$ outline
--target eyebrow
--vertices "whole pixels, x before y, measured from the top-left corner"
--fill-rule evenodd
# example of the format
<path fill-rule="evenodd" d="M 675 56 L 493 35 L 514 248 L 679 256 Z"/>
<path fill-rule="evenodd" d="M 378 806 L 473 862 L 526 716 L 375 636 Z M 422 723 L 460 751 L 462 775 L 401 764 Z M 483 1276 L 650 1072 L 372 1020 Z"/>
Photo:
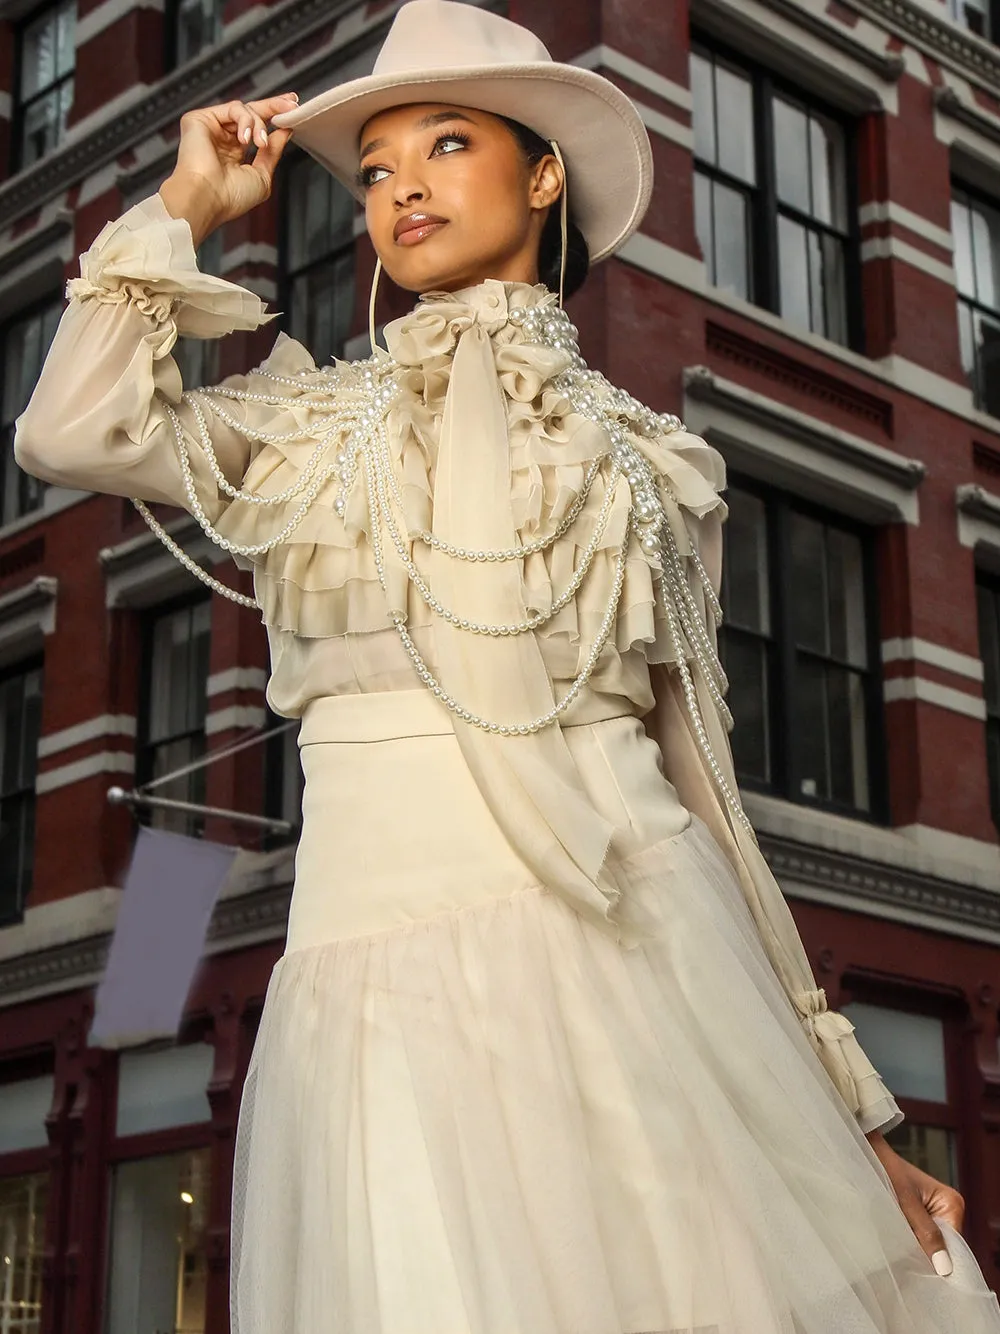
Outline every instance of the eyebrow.
<path fill-rule="evenodd" d="M 415 126 L 416 130 L 423 130 L 447 122 L 459 120 L 472 124 L 477 124 L 470 116 L 457 111 L 446 111 L 442 112 L 430 113 L 418 119 Z M 384 138 L 370 140 L 361 150 L 359 157 L 363 159 L 371 153 L 384 148 L 389 141 Z"/>

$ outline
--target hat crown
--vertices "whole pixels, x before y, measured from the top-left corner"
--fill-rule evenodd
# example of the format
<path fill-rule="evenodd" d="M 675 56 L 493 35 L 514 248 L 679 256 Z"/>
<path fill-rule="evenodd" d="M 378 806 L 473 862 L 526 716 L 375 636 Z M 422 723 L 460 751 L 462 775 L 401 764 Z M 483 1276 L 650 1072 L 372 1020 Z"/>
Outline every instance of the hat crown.
<path fill-rule="evenodd" d="M 410 0 L 398 10 L 375 63 L 373 72 L 375 76 L 422 72 L 426 70 L 527 64 L 551 61 L 551 56 L 539 39 L 527 29 L 476 5 L 447 0 Z"/>

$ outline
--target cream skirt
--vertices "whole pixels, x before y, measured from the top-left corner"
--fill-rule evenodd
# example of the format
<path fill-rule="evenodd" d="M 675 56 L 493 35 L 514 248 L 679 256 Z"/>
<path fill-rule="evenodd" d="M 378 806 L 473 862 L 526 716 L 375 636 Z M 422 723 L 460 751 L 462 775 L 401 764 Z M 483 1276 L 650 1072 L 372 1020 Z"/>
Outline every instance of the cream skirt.
<path fill-rule="evenodd" d="M 626 951 L 537 884 L 499 836 L 461 764 L 454 737 L 431 727 L 423 704 L 392 696 L 381 733 L 335 709 L 306 719 L 304 827 L 286 952 L 273 971 L 245 1088 L 237 1139 L 232 1252 L 232 1334 L 998 1334 L 1000 1311 L 964 1241 L 947 1232 L 956 1274 L 940 1279 L 920 1250 L 873 1155 L 808 1044 L 763 952 L 736 881 L 709 833 L 679 806 L 636 722 L 622 718 L 567 730 L 578 759 L 622 829 L 619 863 L 625 910 L 644 924 L 646 943 Z"/>

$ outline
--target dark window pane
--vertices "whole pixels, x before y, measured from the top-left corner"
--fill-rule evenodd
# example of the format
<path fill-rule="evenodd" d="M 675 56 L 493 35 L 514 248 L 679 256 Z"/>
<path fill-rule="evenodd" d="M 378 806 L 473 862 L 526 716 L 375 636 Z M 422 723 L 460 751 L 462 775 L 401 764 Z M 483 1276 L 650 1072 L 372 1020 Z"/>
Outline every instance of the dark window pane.
<path fill-rule="evenodd" d="M 718 149 L 718 167 L 750 185 L 756 181 L 754 139 L 754 115 L 752 85 L 746 76 L 716 63 L 716 94 Z"/>
<path fill-rule="evenodd" d="M 354 253 L 350 251 L 337 259 L 311 268 L 293 280 L 290 327 L 292 335 L 307 345 L 319 365 L 325 364 L 339 353 L 350 330 L 354 299 Z"/>
<path fill-rule="evenodd" d="M 48 1170 L 34 1174 L 0 1178 L 0 1234 L 3 1238 L 4 1281 L 0 1289 L 0 1329 L 15 1334 L 35 1334 L 43 1326 L 42 1304 L 45 1299 L 46 1235 L 50 1174 Z"/>
<path fill-rule="evenodd" d="M 75 57 L 75 0 L 62 0 L 25 25 L 19 35 L 18 119 L 21 127 L 20 138 L 21 166 L 29 165 L 53 149 L 64 137 L 73 97 L 73 72 Z"/>
<path fill-rule="evenodd" d="M 778 199 L 806 214 L 811 213 L 809 150 L 809 119 L 802 110 L 781 98 L 775 97 L 772 104 L 774 129 L 774 152 Z"/>
<path fill-rule="evenodd" d="M 1000 827 L 1000 718 L 988 718 L 986 735 L 988 776 L 991 802 L 991 809 L 995 823 Z"/>
<path fill-rule="evenodd" d="M 713 66 L 709 60 L 696 52 L 692 52 L 690 65 L 693 106 L 694 154 L 700 161 L 716 164 L 716 139 Z"/>
<path fill-rule="evenodd" d="M 958 314 L 961 358 L 963 368 L 970 381 L 970 385 L 975 389 L 976 369 L 976 341 L 974 313 L 970 305 L 959 299 L 958 306 Z"/>
<path fill-rule="evenodd" d="M 1000 304 L 1000 285 L 998 281 L 998 267 L 1000 252 L 1000 213 L 986 205 L 977 202 L 971 216 L 972 249 L 976 299 L 982 305 L 997 309 Z"/>
<path fill-rule="evenodd" d="M 814 233 L 812 290 L 814 319 L 812 329 L 837 343 L 848 342 L 845 258 L 843 241 L 827 233 Z"/>
<path fill-rule="evenodd" d="M 791 608 L 794 639 L 797 646 L 825 655 L 829 652 L 828 631 L 828 596 L 823 525 L 813 519 L 793 512 L 790 522 L 791 572 Z"/>
<path fill-rule="evenodd" d="M 767 644 L 733 629 L 724 632 L 724 663 L 730 680 L 729 702 L 735 721 L 732 737 L 733 756 L 738 779 L 770 784 L 773 779 L 769 740 L 770 716 Z"/>
<path fill-rule="evenodd" d="M 784 216 L 778 218 L 778 249 L 780 300 L 780 314 L 792 324 L 807 329 L 811 327 L 811 308 L 806 228 Z"/>
<path fill-rule="evenodd" d="M 795 730 L 794 737 L 797 749 L 799 794 L 807 798 L 826 798 L 829 794 L 829 759 L 827 726 L 826 671 L 822 663 L 799 657 L 795 687 Z"/>
<path fill-rule="evenodd" d="M 144 747 L 140 762 L 144 784 L 187 766 L 206 752 L 204 728 L 209 665 L 211 602 L 206 600 L 157 617 L 152 623 L 148 647 L 149 675 L 147 682 L 148 709 L 140 724 Z M 156 796 L 202 804 L 205 793 L 203 768 L 156 787 Z M 183 813 L 156 811 L 151 822 L 158 827 L 193 833 L 199 823 Z"/>
<path fill-rule="evenodd" d="M 826 685 L 828 708 L 827 730 L 829 741 L 830 788 L 824 795 L 839 803 L 860 810 L 868 810 L 870 806 L 868 775 L 868 752 L 865 701 L 860 677 L 855 673 L 831 667 L 827 669 Z"/>
<path fill-rule="evenodd" d="M 177 61 L 182 63 L 193 58 L 220 39 L 222 27 L 222 0 L 180 0 L 177 11 Z"/>
<path fill-rule="evenodd" d="M 829 653 L 835 658 L 860 668 L 868 666 L 867 636 L 866 632 L 862 543 L 857 535 L 830 526 L 827 530 L 827 564 L 829 607 Z"/>
<path fill-rule="evenodd" d="M 714 251 L 712 229 L 712 181 L 700 171 L 696 171 L 694 177 L 695 224 L 698 241 L 708 272 L 709 281 L 714 283 L 715 279 Z"/>
<path fill-rule="evenodd" d="M 814 218 L 843 232 L 848 227 L 846 189 L 847 178 L 845 141 L 843 127 L 814 112 L 809 116 L 809 149 L 811 184 L 811 213 Z"/>
<path fill-rule="evenodd" d="M 995 416 L 1000 416 L 1000 321 L 978 312 L 975 319 L 975 328 L 977 345 L 976 396 L 978 405 L 987 412 Z"/>
<path fill-rule="evenodd" d="M 770 579 L 765 503 L 757 496 L 732 488 L 726 494 L 729 512 L 726 528 L 726 558 L 724 574 L 724 598 L 726 623 L 766 635 L 770 635 L 771 623 L 769 584 Z"/>
<path fill-rule="evenodd" d="M 744 298 L 749 297 L 750 291 L 746 200 L 738 192 L 716 182 L 713 188 L 714 253 L 711 280 L 715 285 Z"/>
<path fill-rule="evenodd" d="M 955 1139 L 954 1133 L 943 1127 L 919 1125 L 908 1117 L 905 1121 L 884 1135 L 887 1141 L 901 1157 L 938 1180 L 958 1189 L 959 1185 Z"/>
<path fill-rule="evenodd" d="M 8 678 L 0 684 L 0 916 L 7 919 L 19 915 L 31 885 L 34 845 L 35 782 L 41 706 L 41 670 L 36 668 Z"/>
<path fill-rule="evenodd" d="M 980 653 L 984 669 L 984 692 L 987 708 L 990 713 L 1000 714 L 1000 627 L 998 623 L 998 594 L 992 587 L 981 583 L 976 586 Z"/>

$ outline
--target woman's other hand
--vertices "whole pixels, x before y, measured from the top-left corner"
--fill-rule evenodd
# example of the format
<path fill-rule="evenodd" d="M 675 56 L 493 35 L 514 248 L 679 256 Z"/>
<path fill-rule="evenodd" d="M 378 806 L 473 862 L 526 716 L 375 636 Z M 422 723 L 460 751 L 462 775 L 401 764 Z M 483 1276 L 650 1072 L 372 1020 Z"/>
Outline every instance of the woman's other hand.
<path fill-rule="evenodd" d="M 216 228 L 245 214 L 269 198 L 275 170 L 292 132 L 267 128 L 272 116 L 291 109 L 299 102 L 296 94 L 290 93 L 247 103 L 234 100 L 221 105 L 189 111 L 180 120 L 181 135 L 175 169 L 158 191 L 171 216 L 188 220 L 196 248 Z"/>
<path fill-rule="evenodd" d="M 953 1267 L 945 1245 L 944 1238 L 935 1220 L 942 1219 L 961 1233 L 965 1209 L 964 1199 L 958 1191 L 927 1174 L 898 1155 L 879 1132 L 872 1132 L 866 1136 L 889 1177 L 900 1206 L 922 1248 L 942 1276 L 950 1275 Z"/>

